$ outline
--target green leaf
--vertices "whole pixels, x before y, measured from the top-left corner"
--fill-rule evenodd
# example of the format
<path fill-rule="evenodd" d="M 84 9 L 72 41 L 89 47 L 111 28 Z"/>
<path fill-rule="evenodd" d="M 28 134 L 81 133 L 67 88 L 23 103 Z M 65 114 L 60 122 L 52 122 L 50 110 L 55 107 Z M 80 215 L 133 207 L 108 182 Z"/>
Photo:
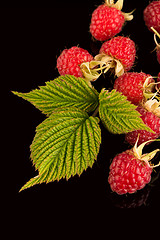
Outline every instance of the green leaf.
<path fill-rule="evenodd" d="M 41 123 L 37 128 L 35 137 L 31 146 L 31 158 L 35 167 L 39 172 L 38 176 L 34 177 L 21 188 L 21 190 L 25 189 L 39 183 L 46 182 L 46 183 L 50 182 L 64 178 L 68 179 L 72 176 L 77 174 L 79 175 L 90 166 L 91 167 L 96 159 L 99 151 L 101 140 L 101 130 L 98 123 L 100 118 L 90 116 L 85 112 L 79 109 L 73 108 L 65 108 L 55 110 L 52 115 Z"/>
<path fill-rule="evenodd" d="M 49 116 L 54 110 L 54 109 L 64 107 L 76 107 L 81 109 L 87 112 L 91 112 L 95 110 L 97 107 L 99 102 L 98 101 L 98 92 L 93 88 L 89 87 L 88 83 L 83 79 L 81 78 L 77 78 L 73 76 L 69 75 L 64 75 L 66 76 L 61 76 L 57 78 L 54 80 L 46 82 L 46 85 L 44 86 L 39 87 L 39 89 L 32 90 L 31 92 L 27 93 L 21 93 L 13 91 L 14 94 L 28 101 L 45 114 Z"/>
<path fill-rule="evenodd" d="M 110 92 L 104 89 L 102 89 L 101 94 L 100 92 L 99 99 L 100 103 L 99 110 L 100 117 L 105 127 L 112 133 L 117 134 L 121 134 L 129 132 L 136 130 L 146 130 L 152 132 L 153 132 L 150 128 L 145 125 L 140 117 L 140 115 L 138 111 L 136 111 L 136 106 L 130 103 L 125 96 L 115 90 L 113 90 Z"/>

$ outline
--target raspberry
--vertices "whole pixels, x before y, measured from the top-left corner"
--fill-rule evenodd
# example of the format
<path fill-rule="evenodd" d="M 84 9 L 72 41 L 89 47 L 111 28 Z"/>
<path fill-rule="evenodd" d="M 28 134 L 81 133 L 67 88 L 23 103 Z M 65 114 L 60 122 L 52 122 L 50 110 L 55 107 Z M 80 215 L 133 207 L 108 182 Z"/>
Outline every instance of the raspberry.
<path fill-rule="evenodd" d="M 107 40 L 113 37 L 120 32 L 125 21 L 124 16 L 121 11 L 115 8 L 106 6 L 107 5 L 101 5 L 93 12 L 91 21 L 90 30 L 91 33 L 94 38 L 98 40 L 103 41 Z"/>
<path fill-rule="evenodd" d="M 127 99 L 133 103 L 133 104 L 137 105 L 141 103 L 144 97 L 145 83 L 147 78 L 148 80 L 148 84 L 155 81 L 153 79 L 151 76 L 151 75 L 143 73 L 143 72 L 138 73 L 136 72 L 128 72 L 126 73 L 125 73 L 116 79 L 114 85 L 114 89 L 115 89 L 120 92 L 127 97 Z"/>
<path fill-rule="evenodd" d="M 138 130 L 130 132 L 125 135 L 125 140 L 132 145 L 134 145 L 136 141 L 138 136 L 139 136 L 139 139 L 138 144 L 140 144 L 149 140 L 158 138 L 160 135 L 160 117 L 157 116 L 153 113 L 149 111 L 148 111 L 141 106 L 138 106 L 136 110 L 141 114 L 141 118 L 145 124 L 151 128 L 155 133 L 149 132 L 145 130 Z"/>
<path fill-rule="evenodd" d="M 159 166 L 160 162 L 156 165 L 151 164 L 150 162 L 160 150 L 160 149 L 157 149 L 149 153 L 143 154 L 142 153 L 144 146 L 149 142 L 153 142 L 153 140 L 148 141 L 137 147 L 138 137 L 137 140 L 134 146 L 134 147 L 119 154 L 115 156 L 110 166 L 110 170 L 109 174 L 108 181 L 112 190 L 118 194 L 134 193 L 135 192 L 145 187 L 145 185 L 149 183 L 151 179 L 151 177 L 152 169 Z"/>
<path fill-rule="evenodd" d="M 116 156 L 113 160 L 110 166 L 110 169 L 108 181 L 113 192 L 115 192 L 119 194 L 133 193 L 145 187 L 145 185 L 149 183 L 151 179 L 152 168 L 145 162 L 137 158 L 134 154 L 133 150 L 128 150 L 126 151 L 121 153 Z"/>
<path fill-rule="evenodd" d="M 144 17 L 144 19 L 145 23 L 149 30 L 151 30 L 151 27 L 154 27 L 159 33 L 160 31 L 160 1 L 154 1 L 150 3 L 145 9 L 143 13 Z"/>
<path fill-rule="evenodd" d="M 105 53 L 105 54 L 113 57 L 121 62 L 123 66 L 125 71 L 129 71 L 132 67 L 135 60 L 136 51 L 135 46 L 135 44 L 130 38 L 126 37 L 119 36 L 114 38 L 102 44 L 100 51 L 100 53 Z"/>
<path fill-rule="evenodd" d="M 120 5 L 122 1 L 117 1 L 117 3 L 116 4 L 112 3 L 109 3 L 112 1 L 106 0 L 105 3 L 106 4 L 101 5 L 96 9 L 94 11 L 92 15 L 90 27 L 90 31 L 93 37 L 98 40 L 103 41 L 107 40 L 113 37 L 121 31 L 125 20 L 130 20 L 134 17 L 132 15 L 123 13 L 121 10 L 123 6 L 120 6 Z"/>
<path fill-rule="evenodd" d="M 85 62 L 89 62 L 94 59 L 93 58 L 88 52 L 88 51 L 78 47 L 75 46 L 69 49 L 65 49 L 58 58 L 57 61 L 57 68 L 60 74 L 60 75 L 64 75 L 68 74 L 73 75 L 77 77 L 83 77 L 83 75 L 80 67 L 81 63 Z"/>

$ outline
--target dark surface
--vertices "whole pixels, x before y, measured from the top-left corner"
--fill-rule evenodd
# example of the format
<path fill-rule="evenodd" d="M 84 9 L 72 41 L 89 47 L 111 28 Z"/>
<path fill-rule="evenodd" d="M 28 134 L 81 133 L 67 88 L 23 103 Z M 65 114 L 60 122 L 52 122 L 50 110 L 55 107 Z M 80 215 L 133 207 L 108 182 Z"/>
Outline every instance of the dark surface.
<path fill-rule="evenodd" d="M 109 221 L 112 226 L 123 219 L 126 220 L 133 217 L 136 212 L 144 213 L 139 216 L 147 216 L 148 212 L 157 213 L 160 209 L 160 177 L 152 185 L 148 185 L 145 189 L 135 194 L 128 196 L 118 196 L 111 192 L 107 181 L 110 162 L 115 155 L 125 150 L 129 147 L 124 140 L 124 136 L 111 135 L 102 126 L 102 143 L 98 157 L 92 169 L 88 169 L 80 177 L 76 176 L 68 181 L 63 180 L 48 184 L 39 185 L 19 193 L 19 190 L 29 179 L 37 174 L 32 166 L 29 147 L 33 139 L 36 126 L 44 120 L 45 116 L 38 110 L 28 102 L 13 95 L 10 90 L 23 92 L 27 92 L 44 84 L 48 80 L 56 78 L 58 75 L 56 68 L 56 58 L 64 48 L 69 48 L 77 45 L 87 50 L 94 55 L 98 53 L 101 43 L 92 40 L 89 30 L 90 19 L 93 9 L 102 2 L 98 1 L 76 2 L 62 2 L 50 8 L 0 8 L 2 60 L 1 66 L 2 70 L 1 84 L 2 100 L 1 104 L 3 140 L 4 145 L 2 149 L 5 153 L 1 159 L 5 166 L 1 170 L 3 178 L 2 184 L 4 205 L 6 210 L 5 219 L 6 224 L 18 217 L 18 226 L 14 230 L 19 231 L 23 227 L 25 232 L 38 221 L 43 225 L 53 221 L 54 231 L 58 232 L 58 226 L 69 224 L 70 228 L 64 229 L 64 232 L 71 231 L 77 227 L 77 232 L 82 233 L 80 229 L 88 229 L 87 224 L 91 224 L 94 229 L 102 221 L 102 233 L 105 229 L 105 223 Z M 156 76 L 160 70 L 160 66 L 156 60 L 155 45 L 153 39 L 153 34 L 149 32 L 143 21 L 143 9 L 150 2 L 145 0 L 137 1 L 131 0 L 125 2 L 123 10 L 129 12 L 135 9 L 134 18 L 131 22 L 127 22 L 122 31 L 119 35 L 130 36 L 135 41 L 137 48 L 137 56 L 135 65 L 133 71 L 141 71 Z M 113 86 L 102 77 L 95 83 L 95 87 L 99 90 L 103 87 L 109 88 Z M 158 147 L 159 143 L 155 143 L 150 146 L 146 147 L 146 151 Z M 160 168 L 158 167 L 153 175 L 155 178 L 160 171 Z M 75 224 L 78 218 L 82 224 Z M 7 97 L 3 97 L 3 93 L 7 93 Z M 141 217 L 136 220 L 141 222 Z M 48 220 L 50 215 L 52 220 Z M 112 75 L 110 79 L 114 80 Z M 64 233 L 61 230 L 59 234 Z M 158 162 L 159 155 L 156 160 Z M 94 221 L 92 225 L 90 221 Z"/>

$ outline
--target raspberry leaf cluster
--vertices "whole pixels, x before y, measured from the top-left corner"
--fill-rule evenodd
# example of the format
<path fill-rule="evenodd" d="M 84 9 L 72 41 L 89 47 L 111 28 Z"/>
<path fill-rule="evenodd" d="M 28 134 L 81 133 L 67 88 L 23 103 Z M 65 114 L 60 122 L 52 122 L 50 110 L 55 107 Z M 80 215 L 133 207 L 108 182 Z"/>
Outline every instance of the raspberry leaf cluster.
<path fill-rule="evenodd" d="M 40 183 L 47 183 L 60 180 L 65 178 L 67 180 L 76 174 L 80 176 L 88 167 L 92 167 L 97 158 L 102 140 L 101 137 L 101 128 L 99 122 L 101 121 L 107 130 L 113 134 L 126 134 L 126 140 L 132 145 L 133 142 L 134 147 L 116 156 L 113 161 L 110 167 L 110 171 L 108 180 L 112 190 L 119 194 L 132 193 L 144 187 L 151 179 L 152 168 L 159 166 L 160 162 L 155 166 L 149 163 L 159 150 L 159 148 L 148 154 L 142 154 L 142 150 L 144 146 L 159 137 L 160 125 L 160 110 L 159 95 L 157 96 L 159 89 L 159 79 L 156 84 L 152 76 L 142 73 L 129 73 L 135 61 L 136 53 L 135 43 L 129 37 L 115 36 L 121 31 L 125 21 L 129 21 L 133 19 L 132 13 L 125 13 L 121 11 L 123 7 L 123 0 L 104 0 L 106 1 L 93 12 L 90 27 L 90 32 L 96 40 L 105 41 L 99 50 L 99 54 L 93 57 L 87 50 L 74 46 L 69 49 L 64 49 L 57 61 L 57 66 L 60 76 L 53 80 L 46 82 L 45 85 L 38 88 L 27 93 L 21 93 L 13 91 L 14 94 L 30 102 L 47 117 L 36 129 L 35 137 L 30 147 L 31 153 L 31 159 L 38 173 L 36 177 L 32 178 L 22 187 L 20 191 Z M 159 10 L 160 1 L 153 1 L 153 5 L 151 4 L 144 13 L 144 19 L 148 27 L 154 34 L 154 38 L 156 45 L 158 63 L 160 58 L 160 46 L 156 39 L 160 36 L 157 26 L 152 23 L 155 18 L 158 23 L 155 13 Z M 106 73 L 108 70 L 112 70 L 117 78 L 111 91 L 103 89 L 99 93 L 91 83 L 98 79 L 101 75 Z M 141 141 L 143 143 L 137 148 Z M 153 13 L 148 15 L 148 11 Z"/>
<path fill-rule="evenodd" d="M 92 166 L 96 159 L 99 152 L 101 141 L 101 129 L 99 125 L 100 119 L 108 131 L 114 134 L 121 134 L 132 131 L 135 129 L 142 129 L 151 131 L 143 122 L 140 117 L 140 114 L 135 110 L 135 106 L 129 102 L 125 96 L 113 89 L 111 93 L 103 88 L 100 94 L 92 87 L 90 87 L 84 79 L 75 77 L 70 75 L 61 76 L 52 81 L 46 82 L 46 85 L 39 88 L 28 93 L 24 93 L 12 92 L 26 100 L 27 100 L 48 116 L 36 129 L 36 133 L 30 148 L 31 150 L 31 158 L 36 170 L 38 170 L 38 175 L 27 182 L 20 190 L 23 190 L 39 183 L 47 182 L 47 183 L 64 178 L 68 179 L 76 174 L 81 175 L 83 171 Z M 99 113 L 99 118 L 95 116 Z"/>

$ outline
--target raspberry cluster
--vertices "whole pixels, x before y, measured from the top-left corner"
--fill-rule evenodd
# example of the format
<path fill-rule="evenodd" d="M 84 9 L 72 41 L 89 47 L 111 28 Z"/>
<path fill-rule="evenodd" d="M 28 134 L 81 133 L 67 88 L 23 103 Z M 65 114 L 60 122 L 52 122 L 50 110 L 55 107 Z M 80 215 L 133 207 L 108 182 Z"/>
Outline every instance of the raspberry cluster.
<path fill-rule="evenodd" d="M 160 104 L 159 100 L 160 74 L 157 73 L 158 77 L 153 77 L 149 74 L 142 72 L 135 72 L 131 71 L 133 66 L 135 63 L 136 51 L 135 42 L 128 37 L 122 36 L 115 36 L 122 31 L 125 22 L 133 19 L 132 13 L 126 13 L 122 12 L 123 0 L 119 0 L 115 2 L 110 0 L 105 0 L 105 3 L 97 7 L 92 14 L 90 26 L 90 33 L 95 41 L 103 41 L 98 55 L 93 57 L 88 51 L 76 46 L 74 46 L 69 49 L 64 49 L 57 60 L 57 68 L 60 75 L 70 74 L 79 77 L 83 77 L 92 88 L 91 82 L 98 80 L 99 76 L 111 70 L 115 77 L 113 88 L 125 95 L 130 102 L 137 106 L 137 111 L 140 113 L 142 121 L 153 130 L 153 133 L 143 130 L 137 130 L 127 133 L 125 138 L 128 143 L 134 146 L 131 149 L 119 154 L 114 158 L 110 167 L 109 177 L 108 180 L 112 190 L 119 194 L 133 193 L 142 188 L 150 181 L 153 165 L 148 162 L 154 157 L 158 150 L 156 150 L 148 154 L 142 155 L 142 149 L 145 144 L 149 144 L 155 139 L 159 138 L 160 134 Z M 152 1 L 143 11 L 144 22 L 153 35 L 156 46 L 157 58 L 160 65 L 160 45 L 158 42 L 158 38 L 160 38 L 160 1 Z"/>

